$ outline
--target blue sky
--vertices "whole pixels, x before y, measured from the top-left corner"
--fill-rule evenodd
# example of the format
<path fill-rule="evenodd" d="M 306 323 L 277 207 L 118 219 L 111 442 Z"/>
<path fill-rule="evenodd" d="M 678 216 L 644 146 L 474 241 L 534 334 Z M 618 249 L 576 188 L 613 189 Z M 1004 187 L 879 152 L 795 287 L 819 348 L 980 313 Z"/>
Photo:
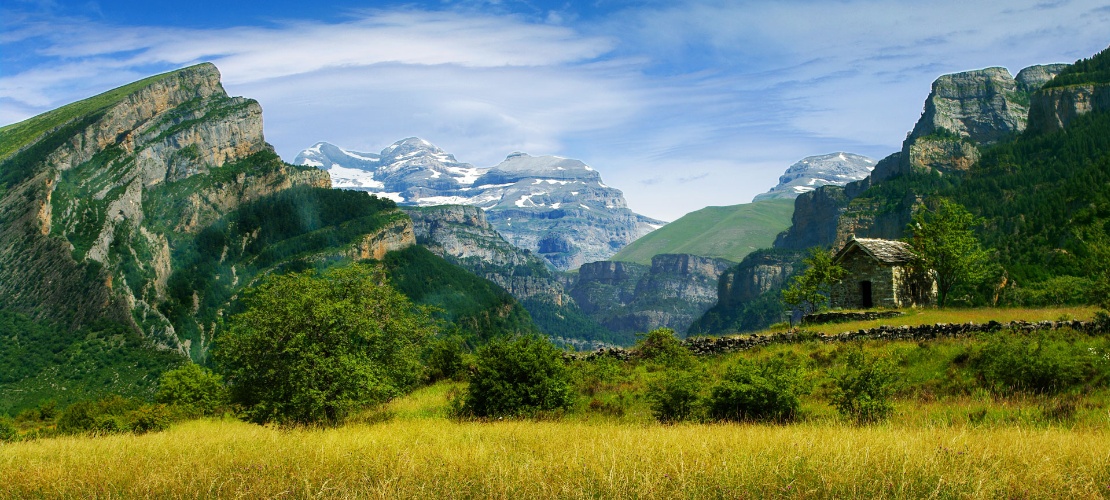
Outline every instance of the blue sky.
<path fill-rule="evenodd" d="M 257 99 L 263 105 L 266 137 L 286 160 L 322 139 L 352 150 L 375 152 L 404 137 L 420 136 L 476 166 L 492 166 L 514 151 L 579 158 L 600 170 L 608 184 L 623 190 L 633 210 L 668 221 L 705 206 L 743 203 L 771 187 L 790 164 L 808 155 L 846 151 L 880 158 L 896 150 L 919 116 L 932 81 L 941 74 L 993 66 L 1005 66 L 1013 73 L 1032 64 L 1075 61 L 1110 45 L 1110 7 L 1097 0 L 1015 0 L 1006 2 L 850 0 L 828 1 L 597 0 L 589 2 L 536 1 L 316 2 L 278 0 L 257 3 L 203 0 L 183 2 L 4 0 L 0 7 L 0 124 L 8 124 L 149 75 L 206 60 L 217 64 L 228 93 Z"/>

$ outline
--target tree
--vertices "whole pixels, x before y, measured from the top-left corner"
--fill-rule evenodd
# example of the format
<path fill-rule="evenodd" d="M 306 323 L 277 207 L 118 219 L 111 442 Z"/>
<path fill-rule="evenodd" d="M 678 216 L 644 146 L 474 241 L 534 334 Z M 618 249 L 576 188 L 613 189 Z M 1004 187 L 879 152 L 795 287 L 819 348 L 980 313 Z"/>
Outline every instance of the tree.
<path fill-rule="evenodd" d="M 318 273 L 311 271 L 270 277 L 257 287 L 248 290 L 244 299 L 246 309 L 230 319 L 227 331 L 218 339 L 214 355 L 230 386 L 233 401 L 244 406 L 248 419 L 257 423 L 274 422 L 287 424 L 332 423 L 340 421 L 352 410 L 383 402 L 412 388 L 419 380 L 422 372 L 419 357 L 423 344 L 432 335 L 433 323 L 428 314 L 391 287 L 383 271 L 377 267 L 355 264 Z"/>
<path fill-rule="evenodd" d="M 569 408 L 573 401 L 569 373 L 563 361 L 561 352 L 546 339 L 532 336 L 522 336 L 515 339 L 496 339 L 477 351 L 476 369 L 470 379 L 470 384 L 464 397 L 462 413 L 481 417 L 531 415 L 541 412 Z"/>
<path fill-rule="evenodd" d="M 807 265 L 807 269 L 802 275 L 796 276 L 790 286 L 782 292 L 783 302 L 795 310 L 799 310 L 804 315 L 816 312 L 823 308 L 828 302 L 832 286 L 839 282 L 848 273 L 845 269 L 833 263 L 831 255 L 819 248 L 815 247 L 810 250 L 810 256 L 802 261 Z"/>
<path fill-rule="evenodd" d="M 185 407 L 202 415 L 215 415 L 219 413 L 226 407 L 228 400 L 227 388 L 223 384 L 222 378 L 208 369 L 192 363 L 188 363 L 178 368 L 163 373 L 160 379 L 158 389 L 155 395 L 155 400 L 160 403 Z"/>
<path fill-rule="evenodd" d="M 958 203 L 942 198 L 936 204 L 935 210 L 924 207 L 916 212 L 907 230 L 912 235 L 907 239 L 918 259 L 911 265 L 918 269 L 931 270 L 937 284 L 938 306 L 943 308 L 952 292 L 960 288 L 977 285 L 983 281 L 989 270 L 989 255 L 981 246 L 972 228 L 982 223 L 982 219 L 974 216 Z"/>

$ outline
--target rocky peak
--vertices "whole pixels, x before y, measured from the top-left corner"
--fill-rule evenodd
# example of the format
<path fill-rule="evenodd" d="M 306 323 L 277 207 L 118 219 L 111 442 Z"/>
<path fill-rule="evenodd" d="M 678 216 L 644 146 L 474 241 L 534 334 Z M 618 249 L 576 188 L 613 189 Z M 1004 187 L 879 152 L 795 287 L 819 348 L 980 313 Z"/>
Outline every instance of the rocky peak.
<path fill-rule="evenodd" d="M 790 166 L 779 179 L 779 184 L 767 192 L 756 196 L 753 201 L 781 198 L 796 198 L 803 193 L 810 192 L 824 185 L 842 186 L 848 183 L 866 178 L 875 166 L 875 161 L 867 157 L 850 153 L 838 152 L 822 155 L 806 157 Z"/>
<path fill-rule="evenodd" d="M 629 243 L 664 223 L 630 212 L 621 191 L 604 184 L 598 171 L 581 161 L 553 156 L 533 156 L 523 153 L 513 153 L 495 167 L 481 168 L 457 161 L 454 156 L 420 138 L 407 138 L 388 147 L 377 158 L 321 143 L 301 152 L 294 163 L 328 170 L 336 188 L 368 191 L 409 206 L 470 205 L 484 209 L 489 222 L 510 243 L 541 255 L 556 269 L 573 269 L 587 262 L 605 260 Z"/>
<path fill-rule="evenodd" d="M 1042 88 L 1044 84 L 1051 80 L 1069 65 L 1060 62 L 1056 64 L 1036 65 L 1025 68 L 1019 71 L 1015 79 L 1020 90 L 1030 94 Z"/>
<path fill-rule="evenodd" d="M 1000 67 L 992 67 L 983 69 L 944 75 L 934 81 L 931 92 L 926 100 L 923 114 L 910 134 L 911 139 L 934 134 L 944 130 L 980 144 L 994 142 L 1011 133 L 1023 130 L 1028 109 L 1019 95 L 1018 85 L 1007 69 Z"/>

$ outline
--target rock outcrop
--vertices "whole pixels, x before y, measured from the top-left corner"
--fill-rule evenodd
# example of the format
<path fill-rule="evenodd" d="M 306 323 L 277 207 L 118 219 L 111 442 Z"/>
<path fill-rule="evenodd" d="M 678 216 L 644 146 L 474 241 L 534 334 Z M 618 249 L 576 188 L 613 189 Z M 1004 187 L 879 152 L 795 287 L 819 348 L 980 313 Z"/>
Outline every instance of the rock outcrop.
<path fill-rule="evenodd" d="M 662 254 L 653 257 L 651 267 L 627 262 L 594 262 L 582 266 L 569 292 L 584 312 L 614 332 L 626 334 L 646 332 L 661 327 L 671 328 L 678 332 L 685 332 L 691 323 L 717 302 L 717 278 L 733 264 L 729 261 L 682 254 Z"/>
<path fill-rule="evenodd" d="M 664 223 L 629 211 L 621 192 L 604 184 L 598 171 L 580 161 L 550 156 L 535 157 L 515 152 L 493 168 L 479 168 L 456 160 L 454 156 L 419 138 L 410 138 L 395 143 L 377 154 L 349 151 L 327 143 L 319 143 L 301 152 L 293 162 L 328 170 L 336 188 L 365 190 L 409 206 L 468 205 L 479 207 L 486 211 L 486 219 L 509 242 L 543 257 L 554 267 L 561 270 L 575 269 L 583 263 L 607 259 L 629 243 Z"/>
<path fill-rule="evenodd" d="M 1086 84 L 1047 88 L 1034 94 L 1032 98 L 1029 119 L 1029 127 L 1041 133 L 1048 133 L 1063 129 L 1070 123 L 1081 115 L 1095 111 L 1101 111 L 1110 110 L 1110 84 Z"/>

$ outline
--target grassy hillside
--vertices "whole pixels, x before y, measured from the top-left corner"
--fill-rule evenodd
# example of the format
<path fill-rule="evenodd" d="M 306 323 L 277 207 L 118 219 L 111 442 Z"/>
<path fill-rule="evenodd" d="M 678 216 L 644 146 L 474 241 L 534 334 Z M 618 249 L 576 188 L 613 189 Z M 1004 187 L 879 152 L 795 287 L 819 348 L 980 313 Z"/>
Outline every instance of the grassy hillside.
<path fill-rule="evenodd" d="M 794 200 L 775 199 L 745 204 L 720 207 L 708 207 L 685 215 L 679 219 L 631 243 L 610 259 L 650 265 L 652 257 L 661 254 L 687 254 L 726 259 L 737 263 L 749 253 L 760 248 L 769 248 L 778 234 L 790 226 L 794 207 Z"/>
<path fill-rule="evenodd" d="M 41 114 L 23 121 L 0 128 L 0 160 L 6 159 L 14 152 L 44 133 L 63 125 L 75 119 L 100 114 L 116 104 L 129 95 L 164 78 L 175 75 L 182 70 L 175 70 L 131 83 L 103 93 Z"/>

